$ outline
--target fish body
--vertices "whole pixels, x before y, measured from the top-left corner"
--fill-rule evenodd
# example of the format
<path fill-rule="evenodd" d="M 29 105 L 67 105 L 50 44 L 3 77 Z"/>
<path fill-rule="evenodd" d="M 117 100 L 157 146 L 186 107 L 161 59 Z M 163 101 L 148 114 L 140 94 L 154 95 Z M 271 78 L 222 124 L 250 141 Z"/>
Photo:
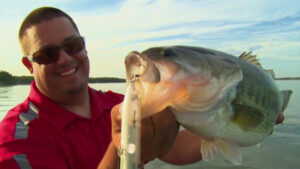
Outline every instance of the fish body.
<path fill-rule="evenodd" d="M 135 52 L 128 54 L 125 61 L 127 73 L 127 78 L 135 74 L 140 76 L 140 80 L 136 85 L 139 94 L 142 117 L 152 116 L 154 112 L 158 112 L 167 107 L 170 107 L 179 123 L 187 129 L 202 137 L 201 152 L 204 160 L 207 160 L 214 156 L 216 152 L 221 151 L 233 164 L 241 164 L 242 158 L 239 149 L 240 146 L 248 146 L 260 143 L 265 138 L 272 132 L 278 115 L 282 113 L 287 104 L 292 91 L 279 91 L 270 73 L 262 68 L 256 57 L 248 53 L 243 53 L 239 58 L 226 53 L 215 50 L 197 47 L 183 46 L 173 46 L 169 47 L 158 47 L 147 49 L 141 53 Z"/>

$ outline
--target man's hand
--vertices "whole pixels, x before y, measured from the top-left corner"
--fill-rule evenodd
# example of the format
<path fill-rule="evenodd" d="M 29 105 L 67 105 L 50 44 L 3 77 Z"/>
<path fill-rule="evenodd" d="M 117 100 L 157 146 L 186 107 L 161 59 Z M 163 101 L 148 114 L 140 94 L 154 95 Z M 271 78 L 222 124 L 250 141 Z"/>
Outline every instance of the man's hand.
<path fill-rule="evenodd" d="M 278 115 L 276 122 L 274 123 L 277 124 L 283 124 L 284 118 L 284 116 L 282 112 Z"/>
<path fill-rule="evenodd" d="M 156 158 L 163 157 L 170 149 L 175 141 L 179 128 L 179 124 L 169 109 L 168 108 L 152 116 L 142 120 L 141 125 L 141 161 L 150 161 Z M 118 148 L 120 147 L 121 137 L 121 108 L 122 104 L 117 104 L 112 110 L 111 116 L 112 118 L 112 136 L 114 144 Z"/>

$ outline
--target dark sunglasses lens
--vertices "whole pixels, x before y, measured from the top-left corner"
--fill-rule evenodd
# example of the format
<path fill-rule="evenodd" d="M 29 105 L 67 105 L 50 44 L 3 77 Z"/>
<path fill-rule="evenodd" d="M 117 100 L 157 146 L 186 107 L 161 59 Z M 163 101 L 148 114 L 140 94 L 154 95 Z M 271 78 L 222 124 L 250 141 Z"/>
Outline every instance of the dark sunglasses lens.
<path fill-rule="evenodd" d="M 81 51 L 84 47 L 85 46 L 83 37 L 79 37 L 72 39 L 63 44 L 62 47 L 66 52 L 67 54 L 71 56 L 76 54 Z"/>
<path fill-rule="evenodd" d="M 49 64 L 57 61 L 59 57 L 60 54 L 59 53 L 60 47 L 58 46 L 54 47 L 51 47 L 39 50 L 33 54 L 33 61 L 34 61 L 40 64 Z M 71 56 L 76 54 L 82 50 L 85 46 L 85 45 L 83 37 L 76 37 L 65 42 L 61 45 L 62 49 L 69 55 Z"/>
<path fill-rule="evenodd" d="M 48 48 L 40 50 L 33 54 L 33 61 L 34 61 L 40 64 L 47 64 L 52 63 L 57 61 L 59 57 L 59 47 L 50 47 L 52 48 Z"/>

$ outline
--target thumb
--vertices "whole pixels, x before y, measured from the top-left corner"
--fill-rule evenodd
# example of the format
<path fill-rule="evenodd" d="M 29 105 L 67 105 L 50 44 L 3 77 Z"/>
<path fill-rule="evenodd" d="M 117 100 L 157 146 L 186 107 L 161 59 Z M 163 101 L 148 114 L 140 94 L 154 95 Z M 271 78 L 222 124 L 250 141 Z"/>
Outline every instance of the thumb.
<path fill-rule="evenodd" d="M 121 118 L 123 110 L 124 102 L 122 102 L 118 105 L 119 107 L 118 115 L 121 120 Z"/>
<path fill-rule="evenodd" d="M 111 111 L 111 115 L 112 129 L 112 140 L 114 143 L 117 149 L 118 148 L 120 147 L 121 135 L 121 114 L 120 110 L 122 110 L 122 108 L 120 108 L 124 104 L 119 104 L 115 106 L 114 106 Z"/>

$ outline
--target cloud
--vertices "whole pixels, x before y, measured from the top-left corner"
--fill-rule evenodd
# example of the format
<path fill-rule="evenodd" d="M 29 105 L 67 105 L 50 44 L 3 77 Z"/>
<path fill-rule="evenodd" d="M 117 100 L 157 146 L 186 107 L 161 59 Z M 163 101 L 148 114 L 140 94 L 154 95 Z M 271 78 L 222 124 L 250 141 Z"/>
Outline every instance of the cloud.
<path fill-rule="evenodd" d="M 105 14 L 97 15 L 93 14 L 85 15 L 80 14 L 77 18 L 81 29 L 87 37 L 89 45 L 90 56 L 104 57 L 108 60 L 115 57 L 121 59 L 129 52 L 133 50 L 140 51 L 152 46 L 173 45 L 186 45 L 201 46 L 213 48 L 237 55 L 244 51 L 254 50 L 262 57 L 295 60 L 299 59 L 298 50 L 296 46 L 299 45 L 299 40 L 295 36 L 300 35 L 299 22 L 300 22 L 299 15 L 300 8 L 295 6 L 296 0 L 289 4 L 278 1 L 260 1 L 235 1 L 233 6 L 229 1 L 191 1 L 187 0 L 179 1 L 170 0 L 158 1 L 150 1 L 146 0 L 138 1 L 128 0 L 121 4 L 119 10 L 115 11 L 111 11 Z M 275 42 L 279 42 L 275 47 Z"/>
<path fill-rule="evenodd" d="M 264 47 L 261 45 L 255 45 L 250 47 L 249 46 L 249 51 L 253 51 L 258 50 Z"/>
<path fill-rule="evenodd" d="M 77 0 L 73 1 L 67 0 L 62 1 L 51 1 L 50 5 L 61 8 L 70 14 L 74 19 L 80 29 L 81 33 L 86 39 L 92 67 L 91 72 L 92 76 L 108 75 L 122 77 L 124 73 L 123 60 L 126 54 L 133 50 L 141 51 L 152 46 L 173 45 L 189 45 L 206 47 L 224 51 L 238 56 L 241 52 L 252 50 L 258 54 L 261 58 L 269 58 L 299 61 L 300 21 L 300 3 L 296 0 L 285 1 L 277 0 L 249 0 L 239 1 L 205 0 L 200 1 L 194 0 L 130 0 L 122 1 L 114 0 L 109 2 L 104 0 L 98 1 L 93 0 L 85 1 Z M 10 34 L 4 33 L 0 34 L 3 37 L 8 41 L 9 48 L 4 55 L 16 55 L 15 43 L 12 37 L 16 34 L 11 31 L 12 27 L 17 27 L 25 15 L 37 5 L 30 1 L 23 10 L 20 6 L 21 18 L 15 18 L 15 26 L 9 23 L 0 16 L 2 23 L 5 23 L 4 30 L 10 31 Z M 6 9 L 2 13 L 12 16 L 20 12 L 16 10 L 13 12 Z M 47 4 L 46 0 L 37 4 L 39 5 Z M 12 6 L 13 2 L 8 2 L 7 6 Z M 119 65 L 112 69 L 112 64 Z M 19 9 L 19 7 L 15 7 L 12 9 Z M 104 72 L 102 68 L 106 68 Z"/>

